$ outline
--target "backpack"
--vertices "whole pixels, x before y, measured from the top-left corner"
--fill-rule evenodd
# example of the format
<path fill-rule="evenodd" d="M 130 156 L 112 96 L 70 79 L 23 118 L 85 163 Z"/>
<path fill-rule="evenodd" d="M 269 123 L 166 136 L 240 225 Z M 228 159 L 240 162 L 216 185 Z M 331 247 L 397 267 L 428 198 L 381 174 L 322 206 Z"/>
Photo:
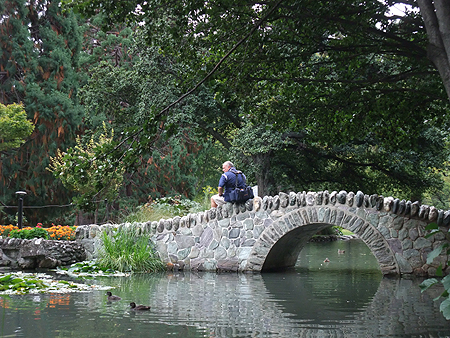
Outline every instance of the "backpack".
<path fill-rule="evenodd" d="M 231 172 L 236 175 L 235 186 L 235 188 L 230 192 L 229 196 L 230 202 L 235 203 L 241 203 L 245 202 L 250 199 L 254 198 L 253 190 L 251 186 L 247 186 L 245 182 L 245 179 L 243 178 L 244 183 L 244 187 L 242 188 L 238 188 L 238 175 L 242 175 L 242 171 L 232 170 Z"/>

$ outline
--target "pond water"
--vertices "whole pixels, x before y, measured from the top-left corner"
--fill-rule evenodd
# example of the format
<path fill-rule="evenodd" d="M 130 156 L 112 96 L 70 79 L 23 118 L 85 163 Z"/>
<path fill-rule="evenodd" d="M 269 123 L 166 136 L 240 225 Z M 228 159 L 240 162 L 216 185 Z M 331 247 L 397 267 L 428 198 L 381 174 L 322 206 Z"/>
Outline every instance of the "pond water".
<path fill-rule="evenodd" d="M 131 336 L 150 337 L 422 337 L 450 337 L 450 321 L 445 320 L 439 310 L 439 303 L 432 300 L 441 290 L 436 289 L 422 294 L 418 286 L 423 279 L 387 278 L 382 276 L 378 269 L 375 259 L 361 240 L 351 240 L 326 243 L 310 243 L 303 249 L 296 268 L 286 272 L 265 274 L 207 273 L 196 273 L 188 272 L 136 275 L 129 277 L 112 277 L 83 280 L 87 283 L 115 286 L 113 293 L 122 297 L 121 301 L 107 302 L 104 290 L 85 293 L 0 296 L 0 337 L 127 337 Z M 134 312 L 129 309 L 130 301 L 151 306 L 151 311 Z M 337 250 L 346 250 L 341 255 Z"/>

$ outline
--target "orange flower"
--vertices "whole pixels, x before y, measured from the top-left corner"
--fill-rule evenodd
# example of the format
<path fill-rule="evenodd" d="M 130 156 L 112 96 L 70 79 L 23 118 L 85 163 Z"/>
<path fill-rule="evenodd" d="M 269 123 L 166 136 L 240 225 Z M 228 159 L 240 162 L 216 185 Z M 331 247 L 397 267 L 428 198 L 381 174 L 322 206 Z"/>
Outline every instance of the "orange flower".
<path fill-rule="evenodd" d="M 52 224 L 52 227 L 46 229 L 49 233 L 52 239 L 59 240 L 74 240 L 75 238 L 75 233 L 76 227 L 57 225 Z"/>

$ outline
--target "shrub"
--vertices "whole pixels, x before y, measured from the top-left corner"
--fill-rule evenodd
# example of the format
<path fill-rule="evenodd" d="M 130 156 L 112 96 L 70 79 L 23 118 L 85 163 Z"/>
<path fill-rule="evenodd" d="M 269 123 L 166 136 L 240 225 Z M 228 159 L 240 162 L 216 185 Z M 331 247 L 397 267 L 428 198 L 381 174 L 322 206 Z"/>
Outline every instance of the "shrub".
<path fill-rule="evenodd" d="M 175 216 L 183 216 L 192 213 L 196 213 L 204 210 L 201 204 L 181 197 L 182 196 L 176 196 L 172 197 L 165 197 L 156 199 L 137 208 L 137 211 L 129 215 L 125 218 L 124 222 L 135 222 L 158 221 L 162 218 L 171 218 Z"/>
<path fill-rule="evenodd" d="M 8 236 L 12 238 L 28 239 L 39 238 L 49 239 L 49 235 L 47 231 L 45 229 L 36 227 L 37 228 L 32 228 L 28 227 L 26 228 L 14 230 L 11 230 Z"/>
<path fill-rule="evenodd" d="M 423 281 L 420 285 L 421 290 L 423 292 L 436 285 L 442 284 L 444 291 L 437 297 L 433 300 L 439 300 L 442 296 L 443 300 L 440 305 L 440 310 L 446 319 L 450 321 L 450 274 L 446 275 L 445 278 L 443 272 L 446 267 L 450 266 L 450 261 L 447 260 L 444 264 L 440 263 L 436 273 L 437 277 L 444 277 L 439 279 L 435 278 L 429 278 Z M 442 244 L 438 246 L 432 251 L 427 254 L 427 264 L 431 264 L 437 256 L 438 257 L 444 251 L 448 260 L 450 253 L 450 229 L 445 229 L 444 227 L 440 227 L 434 222 L 426 226 L 425 230 L 431 231 L 424 237 L 428 238 L 440 232 L 443 234 L 445 239 Z"/>
<path fill-rule="evenodd" d="M 198 194 L 195 199 L 195 201 L 199 203 L 201 206 L 203 210 L 209 210 L 211 207 L 211 200 L 210 200 L 212 196 L 218 193 L 218 189 L 216 188 L 212 188 L 211 186 L 207 186 L 203 188 L 202 189 L 202 193 Z"/>

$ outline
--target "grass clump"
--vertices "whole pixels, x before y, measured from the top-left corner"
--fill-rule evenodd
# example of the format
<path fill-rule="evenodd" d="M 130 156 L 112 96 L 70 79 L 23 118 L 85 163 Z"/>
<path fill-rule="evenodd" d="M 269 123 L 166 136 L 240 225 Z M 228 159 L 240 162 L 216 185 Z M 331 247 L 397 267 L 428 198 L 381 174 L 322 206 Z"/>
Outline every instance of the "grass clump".
<path fill-rule="evenodd" d="M 101 235 L 102 243 L 98 251 L 97 265 L 102 269 L 110 269 L 122 272 L 148 272 L 165 271 L 165 266 L 155 249 L 153 244 L 150 239 L 150 234 L 141 234 L 141 228 L 130 226 L 128 227 L 122 227 L 109 231 L 103 231 Z"/>

